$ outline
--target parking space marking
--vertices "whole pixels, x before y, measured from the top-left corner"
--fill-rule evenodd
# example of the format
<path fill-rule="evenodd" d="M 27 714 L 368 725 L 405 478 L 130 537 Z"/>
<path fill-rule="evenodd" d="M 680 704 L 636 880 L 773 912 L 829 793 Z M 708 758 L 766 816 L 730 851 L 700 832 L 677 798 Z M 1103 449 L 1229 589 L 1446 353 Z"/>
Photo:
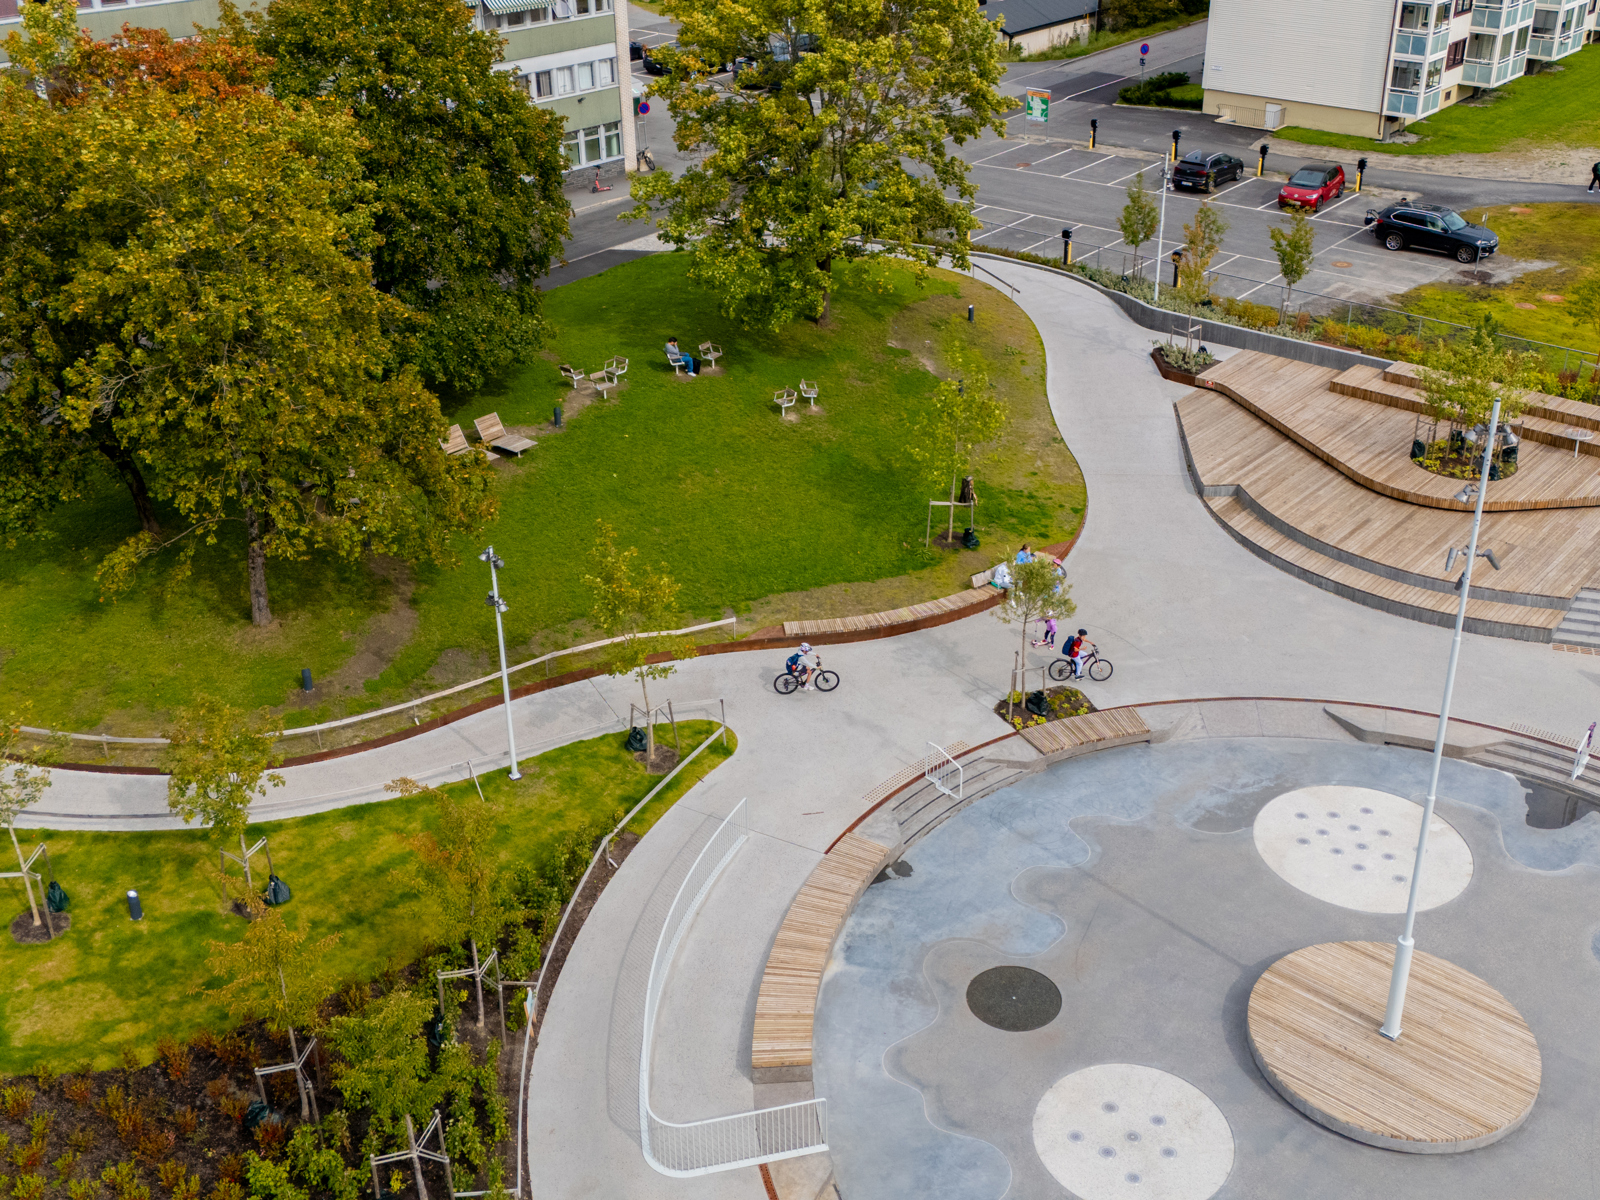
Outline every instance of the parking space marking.
<path fill-rule="evenodd" d="M 1073 147 L 1068 147 L 1064 149 L 1039 160 L 1031 165 L 1036 168 L 1044 162 L 1064 154 L 1068 154 L 1072 152 Z"/>
<path fill-rule="evenodd" d="M 1066 173 L 1062 178 L 1069 178 L 1078 171 L 1084 170 L 1119 156 L 1113 155 L 1107 155 L 1103 157 L 1076 169 L 1075 171 Z M 1091 183 L 1097 181 L 1087 181 Z"/>

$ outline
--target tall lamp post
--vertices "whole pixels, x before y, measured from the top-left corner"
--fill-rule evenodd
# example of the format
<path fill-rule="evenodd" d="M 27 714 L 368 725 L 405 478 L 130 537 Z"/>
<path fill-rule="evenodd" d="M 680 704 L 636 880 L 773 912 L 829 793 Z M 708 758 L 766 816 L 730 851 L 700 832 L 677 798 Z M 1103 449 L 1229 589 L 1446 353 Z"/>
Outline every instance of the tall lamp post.
<path fill-rule="evenodd" d="M 1385 1018 L 1379 1033 L 1391 1040 L 1399 1040 L 1414 943 L 1413 934 L 1428 836 L 1434 809 L 1473 567 L 1480 554 L 1477 548 L 1492 454 L 1499 426 L 1501 399 L 1497 397 L 1494 402 L 1479 479 L 1476 485 L 1470 483 L 1455 498 L 1463 501 L 1477 495 L 1469 543 L 1465 550 L 1465 567 L 1460 583 L 1460 595 L 1433 755 L 1430 780 L 1417 845 L 1403 932 L 1398 937 Z M 1447 573 L 1462 550 L 1451 547 L 1447 557 Z M 1482 553 L 1497 570 L 1499 565 L 1490 551 Z"/>
<path fill-rule="evenodd" d="M 1160 270 L 1159 261 L 1161 256 L 1164 233 L 1164 223 L 1166 199 L 1168 188 L 1168 163 L 1164 156 L 1161 165 L 1161 181 L 1162 197 L 1158 227 L 1157 247 L 1154 258 L 1154 271 L 1155 279 L 1154 298 L 1153 302 L 1159 305 L 1160 281 Z"/>
<path fill-rule="evenodd" d="M 517 780 L 521 778 L 515 744 L 502 614 L 508 609 L 508 605 L 501 597 L 498 591 L 497 570 L 504 567 L 504 561 L 495 554 L 492 545 L 479 555 L 480 560 L 487 563 L 491 570 L 491 590 L 485 602 L 495 610 L 504 703 L 510 761 L 510 779 Z"/>

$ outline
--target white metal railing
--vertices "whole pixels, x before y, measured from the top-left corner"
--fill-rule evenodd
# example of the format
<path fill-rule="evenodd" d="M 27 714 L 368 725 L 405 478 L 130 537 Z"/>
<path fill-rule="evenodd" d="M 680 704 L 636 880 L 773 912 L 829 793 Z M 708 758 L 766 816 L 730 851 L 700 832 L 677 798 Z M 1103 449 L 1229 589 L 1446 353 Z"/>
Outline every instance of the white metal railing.
<path fill-rule="evenodd" d="M 963 768 L 945 749 L 934 743 L 928 742 L 930 751 L 924 770 L 924 777 L 934 785 L 937 790 L 956 799 L 962 799 L 964 784 Z"/>
<path fill-rule="evenodd" d="M 284 729 L 271 735 L 283 738 L 324 732 L 410 710 L 415 713 L 420 706 L 499 679 L 501 672 L 497 672 L 436 692 L 384 708 L 318 724 Z M 169 739 L 158 737 L 122 737 L 98 734 L 65 733 L 46 729 L 22 726 L 22 731 L 35 736 L 53 738 L 64 737 L 74 741 L 106 744 L 169 745 Z M 625 639 L 617 637 L 554 651 L 508 668 L 507 675 L 568 655 L 572 655 L 614 644 Z M 643 634 L 642 637 L 672 636 L 694 633 L 735 623 L 738 618 L 727 618 L 675 630 Z"/>
<path fill-rule="evenodd" d="M 825 1100 L 817 1099 L 686 1123 L 667 1121 L 655 1114 L 651 1106 L 650 1071 L 656 1014 L 678 945 L 718 877 L 748 838 L 747 801 L 742 800 L 703 846 L 676 892 L 656 944 L 646 987 L 639 1069 L 639 1110 L 641 1146 L 646 1163 L 659 1172 L 672 1177 L 694 1177 L 827 1150 Z"/>
<path fill-rule="evenodd" d="M 718 698 L 683 702 L 684 709 L 716 706 L 719 716 L 718 725 L 695 750 L 685 757 L 621 819 L 597 846 L 586 869 L 564 907 L 554 932 L 546 940 L 539 970 L 533 981 L 503 980 L 500 985 L 525 987 L 525 1023 L 519 1077 L 516 1135 L 517 1177 L 512 1195 L 522 1198 L 525 1194 L 523 1185 L 524 1167 L 527 1160 L 526 1111 L 532 1052 L 531 1041 L 546 967 L 558 946 L 567 921 L 602 855 L 610 862 L 608 847 L 617 835 L 691 762 L 719 736 L 726 747 L 726 722 L 725 699 Z"/>

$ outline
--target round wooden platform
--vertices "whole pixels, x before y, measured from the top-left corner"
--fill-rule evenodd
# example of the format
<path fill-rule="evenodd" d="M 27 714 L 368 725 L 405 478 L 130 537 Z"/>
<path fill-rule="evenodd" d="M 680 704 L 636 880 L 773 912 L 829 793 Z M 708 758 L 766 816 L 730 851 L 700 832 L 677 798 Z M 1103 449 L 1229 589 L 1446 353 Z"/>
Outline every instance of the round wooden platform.
<path fill-rule="evenodd" d="M 1520 1015 L 1499 992 L 1477 977 L 1438 957 L 1414 951 L 1401 1038 L 1393 1043 L 1378 1033 L 1383 1021 L 1395 946 L 1371 941 L 1317 944 L 1287 955 L 1269 968 L 1253 986 L 1248 1008 L 1248 1032 L 1252 1053 L 1267 1079 L 1296 1108 L 1318 1122 L 1363 1143 L 1411 1153 L 1455 1153 L 1491 1144 L 1518 1128 L 1530 1112 L 1540 1087 L 1541 1059 L 1535 1039 Z"/>

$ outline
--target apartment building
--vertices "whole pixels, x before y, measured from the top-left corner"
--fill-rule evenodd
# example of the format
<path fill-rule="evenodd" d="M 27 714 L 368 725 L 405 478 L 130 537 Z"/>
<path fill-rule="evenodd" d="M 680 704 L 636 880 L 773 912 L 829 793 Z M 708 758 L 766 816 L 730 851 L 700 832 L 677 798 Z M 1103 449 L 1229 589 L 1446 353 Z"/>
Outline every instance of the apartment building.
<path fill-rule="evenodd" d="M 629 67 L 626 0 L 476 0 L 475 22 L 479 28 L 496 31 L 505 41 L 500 69 L 511 72 L 532 101 L 565 117 L 565 142 L 572 181 L 591 179 L 597 169 L 607 176 L 631 169 L 636 159 L 632 79 Z M 191 35 L 195 25 L 214 26 L 220 19 L 218 0 L 79 0 L 79 25 L 100 40 L 114 36 L 124 24 L 165 29 L 176 37 Z M 19 0 L 0 0 L 0 40 L 20 23 Z"/>
<path fill-rule="evenodd" d="M 1212 0 L 1203 79 L 1205 112 L 1245 127 L 1271 129 L 1291 125 L 1374 138 L 1389 137 L 1410 123 L 1488 88 L 1505 85 L 1539 66 L 1574 54 L 1590 37 L 1600 39 L 1600 0 L 1348 0 L 1338 5 L 1283 4 L 1280 0 Z"/>

